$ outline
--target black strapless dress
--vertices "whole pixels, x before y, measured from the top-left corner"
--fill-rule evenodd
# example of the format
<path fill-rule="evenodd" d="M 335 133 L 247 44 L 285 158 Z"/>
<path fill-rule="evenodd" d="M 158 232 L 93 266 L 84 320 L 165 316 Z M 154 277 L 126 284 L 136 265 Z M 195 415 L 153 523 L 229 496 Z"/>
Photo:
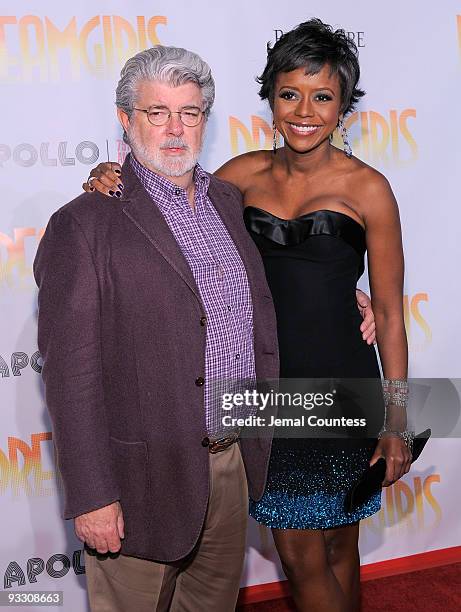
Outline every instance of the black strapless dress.
<path fill-rule="evenodd" d="M 364 269 L 364 256 L 366 251 L 365 230 L 352 217 L 335 211 L 319 210 L 291 220 L 281 219 L 257 207 L 247 206 L 244 212 L 245 223 L 261 254 L 274 302 L 277 318 L 281 378 L 349 378 L 372 379 L 379 385 L 380 374 L 375 349 L 363 342 L 359 328 L 362 320 L 356 304 L 355 286 Z M 259 522 L 273 528 L 324 529 L 352 523 L 375 513 L 380 509 L 380 493 L 375 495 L 353 513 L 346 513 L 343 507 L 345 493 L 365 470 L 377 441 L 370 439 L 355 440 L 350 444 L 338 440 L 274 438 L 265 493 L 259 502 L 250 501 L 250 514 Z M 376 409 L 377 420 L 381 422 L 383 407 L 378 399 Z"/>

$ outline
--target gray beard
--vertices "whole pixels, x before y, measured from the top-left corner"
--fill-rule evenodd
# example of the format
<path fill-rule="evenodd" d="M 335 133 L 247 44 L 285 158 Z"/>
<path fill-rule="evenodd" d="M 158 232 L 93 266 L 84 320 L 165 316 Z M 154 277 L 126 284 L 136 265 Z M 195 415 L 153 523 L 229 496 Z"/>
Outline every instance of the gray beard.
<path fill-rule="evenodd" d="M 180 156 L 173 158 L 167 158 L 162 153 L 162 148 L 152 151 L 139 144 L 129 129 L 127 133 L 128 143 L 134 155 L 139 162 L 148 168 L 165 176 L 172 177 L 180 177 L 186 174 L 195 168 L 201 151 L 201 145 L 197 151 L 193 151 L 179 138 L 171 138 L 163 143 L 162 147 L 186 147 L 184 153 Z"/>

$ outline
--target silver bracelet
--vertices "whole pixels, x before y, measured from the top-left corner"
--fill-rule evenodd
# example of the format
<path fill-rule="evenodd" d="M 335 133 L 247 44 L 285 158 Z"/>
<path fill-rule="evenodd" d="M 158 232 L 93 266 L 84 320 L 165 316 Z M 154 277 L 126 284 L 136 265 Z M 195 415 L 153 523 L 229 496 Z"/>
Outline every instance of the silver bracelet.
<path fill-rule="evenodd" d="M 408 381 L 403 379 L 383 379 L 382 382 L 384 401 L 386 407 L 391 405 L 406 408 L 408 403 L 408 398 L 409 388 Z"/>
<path fill-rule="evenodd" d="M 415 431 L 403 430 L 405 431 L 388 430 L 383 427 L 380 431 L 378 435 L 378 439 L 381 439 L 387 435 L 401 438 L 404 442 L 411 454 L 413 446 L 413 442 L 415 435 Z"/>

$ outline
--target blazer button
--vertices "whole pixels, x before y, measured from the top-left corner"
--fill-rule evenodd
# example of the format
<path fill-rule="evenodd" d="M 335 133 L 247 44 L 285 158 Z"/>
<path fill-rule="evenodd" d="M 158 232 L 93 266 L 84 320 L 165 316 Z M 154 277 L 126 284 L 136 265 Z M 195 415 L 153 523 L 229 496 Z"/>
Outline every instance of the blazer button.
<path fill-rule="evenodd" d="M 201 326 L 205 326 L 205 325 L 207 321 L 207 320 L 206 316 L 202 316 L 200 319 L 200 324 Z"/>
<path fill-rule="evenodd" d="M 195 385 L 199 387 L 203 386 L 205 381 L 203 377 L 198 377 L 195 381 Z"/>
<path fill-rule="evenodd" d="M 210 442 L 210 439 L 208 437 L 204 437 L 201 442 L 201 444 L 204 448 L 205 447 L 209 446 Z"/>

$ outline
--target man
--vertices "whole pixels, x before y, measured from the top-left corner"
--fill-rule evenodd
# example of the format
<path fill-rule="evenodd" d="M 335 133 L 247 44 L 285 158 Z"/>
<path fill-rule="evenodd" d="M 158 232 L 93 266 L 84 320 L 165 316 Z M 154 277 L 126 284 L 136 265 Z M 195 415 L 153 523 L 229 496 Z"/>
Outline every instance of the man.
<path fill-rule="evenodd" d="M 124 186 L 120 207 L 104 196 L 82 195 L 53 214 L 38 250 L 34 270 L 39 290 L 39 347 L 42 353 L 47 405 L 53 422 L 57 459 L 65 487 L 65 518 L 74 518 L 77 536 L 86 544 L 85 563 L 92 611 L 234 610 L 244 557 L 248 491 L 257 500 L 263 492 L 270 440 L 238 440 L 236 432 L 223 433 L 213 395 L 213 381 L 277 378 L 278 355 L 274 309 L 259 254 L 243 225 L 240 194 L 234 187 L 204 172 L 197 163 L 215 90 L 209 66 L 195 54 L 179 48 L 158 46 L 135 55 L 124 66 L 116 93 L 117 113 L 132 151 L 123 165 Z"/>

